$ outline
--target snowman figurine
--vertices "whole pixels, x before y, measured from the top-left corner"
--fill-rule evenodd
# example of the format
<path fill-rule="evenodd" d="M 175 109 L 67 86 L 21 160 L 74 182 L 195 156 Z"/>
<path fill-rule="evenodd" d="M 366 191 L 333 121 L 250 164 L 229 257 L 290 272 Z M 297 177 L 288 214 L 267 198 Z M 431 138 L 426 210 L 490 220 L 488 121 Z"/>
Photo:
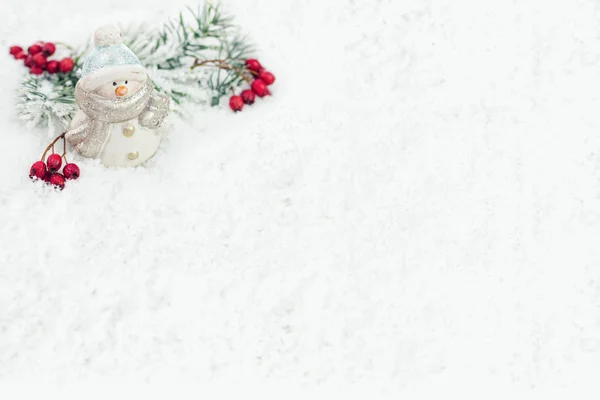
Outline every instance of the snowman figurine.
<path fill-rule="evenodd" d="M 94 47 L 87 56 L 83 65 L 81 77 L 75 88 L 75 99 L 80 109 L 73 119 L 65 136 L 68 141 L 82 156 L 99 159 L 106 167 L 133 167 L 141 164 L 151 158 L 158 149 L 161 139 L 161 128 L 164 124 L 169 110 L 170 98 L 156 91 L 153 83 L 139 60 L 131 50 L 123 44 L 122 34 L 116 26 L 106 25 L 96 30 L 94 34 Z"/>

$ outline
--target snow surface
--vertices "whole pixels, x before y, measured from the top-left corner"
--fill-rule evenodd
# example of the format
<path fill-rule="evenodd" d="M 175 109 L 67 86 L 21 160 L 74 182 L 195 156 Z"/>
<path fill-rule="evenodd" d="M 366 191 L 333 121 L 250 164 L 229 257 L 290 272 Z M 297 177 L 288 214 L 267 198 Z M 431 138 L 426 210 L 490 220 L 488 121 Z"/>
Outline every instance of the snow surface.
<path fill-rule="evenodd" d="M 9 56 L 0 56 L 0 132 L 2 139 L 0 202 L 0 382 L 34 389 L 57 384 L 145 384 L 181 388 L 184 383 L 227 390 L 250 387 L 244 398 L 284 384 L 278 398 L 292 398 L 293 388 L 365 389 L 365 398 L 381 398 L 374 393 L 406 393 L 410 399 L 429 396 L 490 398 L 501 393 L 568 393 L 570 398 L 598 398 L 600 363 L 600 141 L 598 112 L 600 85 L 600 11 L 596 1 L 338 0 L 238 0 L 225 3 L 260 48 L 260 58 L 277 76 L 273 97 L 235 115 L 227 109 L 198 110 L 192 121 L 175 122 L 157 157 L 144 169 L 108 170 L 93 162 L 80 160 L 82 178 L 59 193 L 29 182 L 27 170 L 49 140 L 42 131 L 28 131 L 14 118 L 13 105 L 21 69 Z M 147 20 L 161 21 L 184 7 L 186 0 L 87 1 L 3 0 L 0 5 L 0 47 L 42 39 L 78 43 L 100 24 Z"/>

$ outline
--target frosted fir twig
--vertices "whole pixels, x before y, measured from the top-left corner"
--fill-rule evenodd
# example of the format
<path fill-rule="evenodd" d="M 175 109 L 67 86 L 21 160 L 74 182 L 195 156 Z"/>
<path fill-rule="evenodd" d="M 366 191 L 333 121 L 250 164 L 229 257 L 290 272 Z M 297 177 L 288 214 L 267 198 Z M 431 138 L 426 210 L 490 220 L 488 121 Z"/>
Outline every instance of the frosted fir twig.
<path fill-rule="evenodd" d="M 207 68 L 191 68 L 196 62 L 213 58 L 226 58 L 231 65 L 242 66 L 245 60 L 254 49 L 247 39 L 239 34 L 239 29 L 233 24 L 233 17 L 223 12 L 221 6 L 206 2 L 193 9 L 189 7 L 176 18 L 170 20 L 157 29 L 146 23 L 121 27 L 125 43 L 138 57 L 152 78 L 157 89 L 171 98 L 174 111 L 180 110 L 187 104 L 205 104 L 218 105 L 221 97 L 227 95 L 233 87 L 240 85 L 244 80 L 242 68 L 238 68 L 223 72 L 208 65 Z M 38 77 L 27 76 L 23 81 L 16 106 L 19 118 L 27 122 L 28 127 L 47 126 L 52 136 L 56 123 L 66 129 L 77 110 L 74 97 L 74 90 L 84 56 L 92 44 L 88 42 L 78 46 L 66 46 L 73 51 L 75 66 L 73 72 L 65 75 L 50 75 L 46 73 Z"/>

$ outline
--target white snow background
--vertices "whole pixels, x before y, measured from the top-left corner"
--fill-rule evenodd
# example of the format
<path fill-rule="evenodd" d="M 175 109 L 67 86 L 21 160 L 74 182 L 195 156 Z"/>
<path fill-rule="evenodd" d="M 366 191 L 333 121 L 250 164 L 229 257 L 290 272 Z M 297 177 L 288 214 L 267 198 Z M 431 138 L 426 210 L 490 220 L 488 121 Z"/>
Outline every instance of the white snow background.
<path fill-rule="evenodd" d="M 405 397 L 492 398 L 500 393 L 566 393 L 571 398 L 597 398 L 600 387 L 600 134 L 600 5 L 597 1 L 339 0 L 231 0 L 224 3 L 259 47 L 259 58 L 277 77 L 273 96 L 235 115 L 227 108 L 199 109 L 192 120 L 173 123 L 158 155 L 145 168 L 108 170 L 91 161 L 78 159 L 82 177 L 58 193 L 30 182 L 27 171 L 49 141 L 45 132 L 25 129 L 15 118 L 13 106 L 23 67 L 7 55 L 9 45 L 45 40 L 80 43 L 106 22 L 163 21 L 195 0 L 1 1 L 0 7 L 0 171 L 0 377 L 1 399 L 19 398 L 20 390 L 39 390 L 49 397 L 58 386 L 81 385 L 80 400 L 99 393 L 89 387 L 110 388 L 138 384 L 170 391 L 190 385 L 202 393 L 240 390 L 249 399 L 270 394 L 287 399 L 302 389 L 342 399 L 341 391 L 377 400 L 386 393 L 405 393 Z M 102 398 L 149 398 L 123 391 Z"/>

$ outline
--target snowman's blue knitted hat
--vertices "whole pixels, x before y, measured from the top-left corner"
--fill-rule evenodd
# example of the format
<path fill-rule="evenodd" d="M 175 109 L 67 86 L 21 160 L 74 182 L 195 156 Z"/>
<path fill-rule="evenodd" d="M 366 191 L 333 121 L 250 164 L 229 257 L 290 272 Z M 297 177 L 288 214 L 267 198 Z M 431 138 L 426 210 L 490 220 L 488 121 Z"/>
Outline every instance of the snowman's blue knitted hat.
<path fill-rule="evenodd" d="M 122 35 L 120 31 L 117 27 L 110 25 L 106 25 L 97 29 L 94 34 L 94 40 L 95 48 L 88 53 L 82 67 L 82 83 L 86 89 L 92 91 L 104 84 L 119 80 L 125 80 L 142 81 L 148 78 L 146 72 L 138 58 L 128 47 L 124 45 Z"/>

